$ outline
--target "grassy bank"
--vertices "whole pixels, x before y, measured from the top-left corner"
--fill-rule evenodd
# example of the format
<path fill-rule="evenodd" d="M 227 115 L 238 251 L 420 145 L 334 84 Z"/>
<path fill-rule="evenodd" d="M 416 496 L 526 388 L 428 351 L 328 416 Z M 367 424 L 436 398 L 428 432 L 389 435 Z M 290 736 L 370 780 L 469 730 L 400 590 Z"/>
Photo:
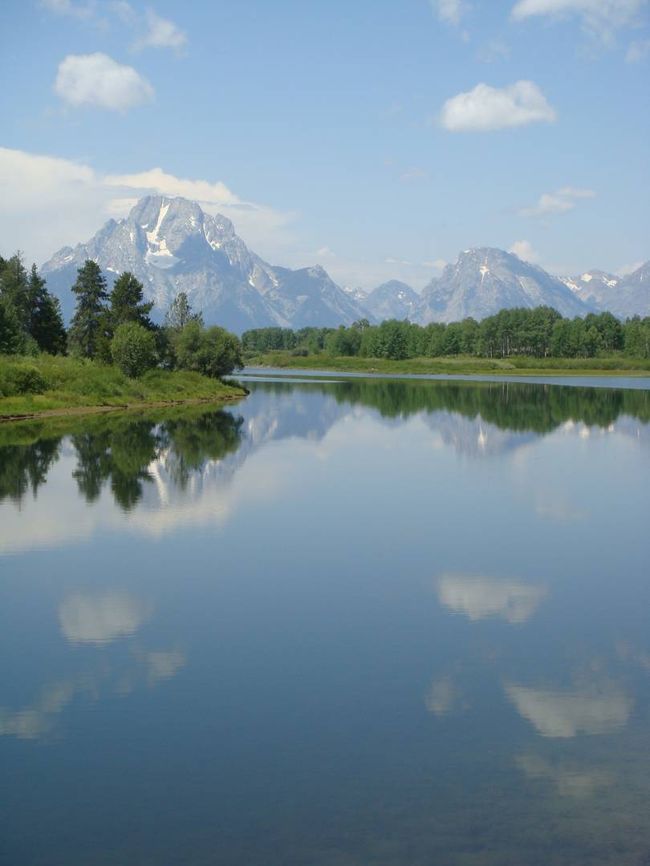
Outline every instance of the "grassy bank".
<path fill-rule="evenodd" d="M 152 370 L 137 379 L 130 379 L 114 367 L 90 361 L 58 356 L 43 355 L 34 357 L 0 356 L 0 420 L 49 414 L 71 414 L 92 411 L 106 411 L 110 409 L 170 405 L 178 403 L 207 402 L 226 402 L 243 397 L 245 393 L 242 389 L 192 372 Z"/>
<path fill-rule="evenodd" d="M 619 356 L 580 359 L 519 357 L 506 359 L 489 359 L 470 356 L 422 357 L 398 361 L 377 358 L 333 356 L 322 354 L 296 356 L 287 351 L 277 351 L 246 358 L 246 366 L 261 366 L 294 369 L 397 374 L 469 374 L 598 376 L 614 376 L 618 375 L 639 376 L 650 375 L 650 359 L 635 359 Z"/>

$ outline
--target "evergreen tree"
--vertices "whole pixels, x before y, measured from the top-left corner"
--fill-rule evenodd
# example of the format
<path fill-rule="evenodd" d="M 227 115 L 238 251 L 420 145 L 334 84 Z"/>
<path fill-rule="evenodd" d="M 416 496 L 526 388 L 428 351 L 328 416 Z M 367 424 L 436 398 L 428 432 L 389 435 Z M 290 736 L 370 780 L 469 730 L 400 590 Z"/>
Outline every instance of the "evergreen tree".
<path fill-rule="evenodd" d="M 21 254 L 19 252 L 4 262 L 0 271 L 0 295 L 4 301 L 12 307 L 15 312 L 21 328 L 27 332 L 29 323 L 30 305 L 28 290 L 28 277 L 23 263 Z"/>
<path fill-rule="evenodd" d="M 69 343 L 71 351 L 78 356 L 92 358 L 96 356 L 102 342 L 107 340 L 107 309 L 104 302 L 108 299 L 105 280 L 97 263 L 87 259 L 85 263 L 78 271 L 77 279 L 71 290 L 77 295 L 76 307 L 69 333 Z"/>
<path fill-rule="evenodd" d="M 13 305 L 0 294 L 0 355 L 5 354 L 19 354 L 25 349 L 25 335 Z"/>
<path fill-rule="evenodd" d="M 143 285 L 129 272 L 124 272 L 115 283 L 110 295 L 110 314 L 111 326 L 113 333 L 121 324 L 136 323 L 149 330 L 153 330 L 154 326 L 149 317 L 151 311 L 154 305 L 150 302 L 145 304 L 143 294 Z"/>
<path fill-rule="evenodd" d="M 32 265 L 28 280 L 28 292 L 30 313 L 28 327 L 29 332 L 41 350 L 53 354 L 64 354 L 66 349 L 66 334 L 58 300 L 48 292 L 45 280 L 39 275 L 36 265 Z"/>

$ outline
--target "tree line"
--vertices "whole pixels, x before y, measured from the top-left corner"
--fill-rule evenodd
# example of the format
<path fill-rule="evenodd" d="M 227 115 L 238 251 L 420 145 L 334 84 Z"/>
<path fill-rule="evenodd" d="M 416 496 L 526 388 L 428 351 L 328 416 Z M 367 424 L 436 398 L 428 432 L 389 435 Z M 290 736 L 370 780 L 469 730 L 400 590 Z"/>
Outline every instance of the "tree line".
<path fill-rule="evenodd" d="M 49 292 L 35 265 L 28 274 L 19 253 L 6 260 L 0 257 L 0 354 L 32 355 L 42 351 L 52 354 L 66 354 L 116 365 L 129 377 L 137 377 L 154 367 L 189 370 L 213 377 L 220 377 L 243 365 L 239 338 L 219 326 L 205 327 L 201 314 L 192 310 L 185 293 L 179 293 L 168 308 L 163 326 L 156 325 L 149 317 L 154 304 L 144 301 L 143 286 L 131 272 L 123 272 L 110 290 L 98 264 L 89 259 L 78 269 L 76 281 L 70 289 L 76 297 L 75 311 L 66 333 L 58 299 Z"/>
<path fill-rule="evenodd" d="M 490 358 L 507 358 L 515 356 L 577 358 L 587 358 L 620 352 L 635 358 L 650 358 L 650 317 L 634 317 L 622 322 L 609 312 L 591 313 L 583 318 L 566 319 L 550 306 L 505 309 L 479 322 L 472 318 L 447 324 L 437 322 L 422 326 L 408 321 L 388 320 L 373 326 L 364 318 L 347 327 L 287 329 L 277 327 L 248 330 L 241 336 L 245 356 L 279 350 L 289 351 L 298 356 L 322 353 L 334 357 L 365 357 L 401 360 L 419 357 L 439 357 L 449 355 L 465 355 Z"/>

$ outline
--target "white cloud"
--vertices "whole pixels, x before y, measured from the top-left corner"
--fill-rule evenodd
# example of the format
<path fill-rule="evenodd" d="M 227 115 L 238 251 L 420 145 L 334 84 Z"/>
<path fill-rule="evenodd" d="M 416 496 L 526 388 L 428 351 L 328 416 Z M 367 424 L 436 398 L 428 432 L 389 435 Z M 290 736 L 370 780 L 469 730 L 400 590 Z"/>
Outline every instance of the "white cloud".
<path fill-rule="evenodd" d="M 645 39 L 641 40 L 637 40 L 631 43 L 626 54 L 626 61 L 629 63 L 639 63 L 646 59 L 650 54 L 650 39 Z"/>
<path fill-rule="evenodd" d="M 175 23 L 158 15 L 151 9 L 147 9 L 146 14 L 147 30 L 144 36 L 137 40 L 134 44 L 136 51 L 147 47 L 168 48 L 179 51 L 187 44 L 187 36 Z"/>
<path fill-rule="evenodd" d="M 637 21 L 640 13 L 647 4 L 647 0 L 517 0 L 510 14 L 514 20 L 522 20 L 532 17 L 546 16 L 558 18 L 569 17 L 578 17 L 585 31 L 605 42 L 611 41 L 617 30 L 629 26 L 633 26 Z"/>
<path fill-rule="evenodd" d="M 41 6 L 49 11 L 62 16 L 88 20 L 94 16 L 96 6 L 95 2 L 76 3 L 71 0 L 41 0 Z"/>
<path fill-rule="evenodd" d="M 538 122 L 555 122 L 556 113 L 540 89 L 534 82 L 522 80 L 501 89 L 492 87 L 484 83 L 480 83 L 471 91 L 460 93 L 446 101 L 441 111 L 440 120 L 442 126 L 449 131 L 458 132 L 490 131 Z"/>
<path fill-rule="evenodd" d="M 69 160 L 0 147 L 0 199 L 3 203 L 0 213 L 0 234 L 4 251 L 24 250 L 28 261 L 43 262 L 62 246 L 73 245 L 89 238 L 107 218 L 123 218 L 142 196 L 150 193 L 186 197 L 198 201 L 208 213 L 221 212 L 233 220 L 236 228 L 250 245 L 264 256 L 294 242 L 288 227 L 295 218 L 295 214 L 276 210 L 271 207 L 241 199 L 224 182 L 179 178 L 158 167 L 138 173 L 101 175 L 85 164 Z"/>
<path fill-rule="evenodd" d="M 518 240 L 512 244 L 508 251 L 524 261 L 534 263 L 539 262 L 539 255 L 529 240 Z"/>
<path fill-rule="evenodd" d="M 465 615 L 472 621 L 495 616 L 500 617 L 513 624 L 523 623 L 529 619 L 546 594 L 546 588 L 503 579 L 455 575 L 444 575 L 437 584 L 439 602 L 454 612 Z"/>
<path fill-rule="evenodd" d="M 570 738 L 582 734 L 603 734 L 617 731 L 627 722 L 635 702 L 620 687 L 610 683 L 596 683 L 577 691 L 560 691 L 530 688 L 512 684 L 505 685 L 506 694 L 522 717 L 526 718 L 542 736 L 553 738 Z"/>
<path fill-rule="evenodd" d="M 165 172 L 158 167 L 146 171 L 132 174 L 114 175 L 107 175 L 104 180 L 108 186 L 128 188 L 135 190 L 140 190 L 144 193 L 153 192 L 169 196 L 179 196 L 205 203 L 221 205 L 233 205 L 241 203 L 239 198 L 222 182 L 212 183 L 208 181 L 178 178 Z"/>
<path fill-rule="evenodd" d="M 567 186 L 550 193 L 545 193 L 541 195 L 536 205 L 532 207 L 521 209 L 520 215 L 528 217 L 546 217 L 569 212 L 575 208 L 579 200 L 594 198 L 596 194 L 594 190 Z"/>
<path fill-rule="evenodd" d="M 151 101 L 154 96 L 153 86 L 132 67 L 118 63 L 106 54 L 97 52 L 89 55 L 69 55 L 60 63 L 54 87 L 57 94 L 68 104 L 76 107 L 85 106 L 93 106 L 109 110 L 122 111 Z"/>
<path fill-rule="evenodd" d="M 61 604 L 58 611 L 60 627 L 65 637 L 72 643 L 87 643 L 100 644 L 107 643 L 119 637 L 132 634 L 140 627 L 145 617 L 145 608 L 139 601 L 124 593 L 108 592 L 100 595 L 74 594 L 66 598 Z"/>
<path fill-rule="evenodd" d="M 463 0 L 431 0 L 431 4 L 434 12 L 437 12 L 438 18 L 443 22 L 454 26 L 458 26 L 467 8 Z"/>

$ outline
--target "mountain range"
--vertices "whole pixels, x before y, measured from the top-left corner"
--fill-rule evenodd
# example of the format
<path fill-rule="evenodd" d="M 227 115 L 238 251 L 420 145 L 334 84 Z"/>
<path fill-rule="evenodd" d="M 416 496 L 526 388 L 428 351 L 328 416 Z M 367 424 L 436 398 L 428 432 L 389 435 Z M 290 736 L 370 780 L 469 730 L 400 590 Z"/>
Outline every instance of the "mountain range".
<path fill-rule="evenodd" d="M 181 198 L 147 196 L 139 201 L 124 220 L 109 220 L 88 242 L 59 250 L 41 269 L 50 289 L 60 298 L 65 318 L 70 320 L 75 302 L 70 290 L 79 267 L 89 258 L 98 262 L 110 286 L 121 272 L 130 271 L 143 283 L 145 298 L 154 302 L 154 317 L 160 320 L 178 292 L 185 292 L 194 310 L 202 312 L 206 324 L 218 323 L 238 333 L 250 328 L 272 326 L 291 327 L 348 325 L 364 317 L 375 323 L 389 318 L 406 319 L 423 324 L 433 321 L 450 322 L 471 316 L 479 320 L 505 307 L 550 305 L 566 316 L 579 316 L 606 308 L 622 318 L 635 314 L 650 315 L 650 262 L 624 278 L 594 270 L 573 278 L 558 278 L 512 254 L 494 248 L 477 248 L 463 251 L 455 264 L 450 264 L 418 294 L 405 283 L 393 279 L 368 294 L 359 289 L 343 289 L 337 285 L 320 265 L 294 270 L 268 263 L 249 249 L 225 216 L 206 214 L 198 203 Z"/>

